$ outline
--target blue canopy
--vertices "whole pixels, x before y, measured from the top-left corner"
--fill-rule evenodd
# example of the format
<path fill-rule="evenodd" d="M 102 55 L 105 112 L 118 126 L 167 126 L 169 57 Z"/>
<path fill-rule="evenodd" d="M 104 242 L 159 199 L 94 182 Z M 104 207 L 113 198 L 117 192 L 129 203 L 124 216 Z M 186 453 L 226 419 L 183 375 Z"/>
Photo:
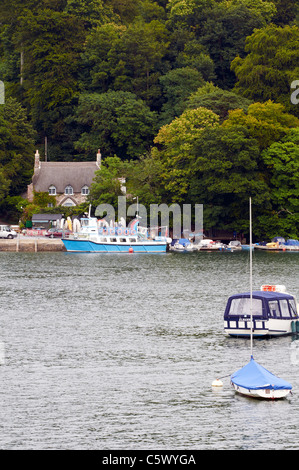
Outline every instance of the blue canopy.
<path fill-rule="evenodd" d="M 285 245 L 290 246 L 299 246 L 299 241 L 295 239 L 288 239 L 286 243 L 285 244 Z"/>
<path fill-rule="evenodd" d="M 254 360 L 252 356 L 250 362 L 241 369 L 231 375 L 231 380 L 235 385 L 249 389 L 253 390 L 262 389 L 272 389 L 276 390 L 287 389 L 291 390 L 292 388 L 291 384 L 290 384 L 284 380 L 277 377 L 256 362 Z"/>
<path fill-rule="evenodd" d="M 183 245 L 184 246 L 192 243 L 187 239 L 183 238 L 181 238 L 180 240 L 179 238 L 179 243 Z"/>

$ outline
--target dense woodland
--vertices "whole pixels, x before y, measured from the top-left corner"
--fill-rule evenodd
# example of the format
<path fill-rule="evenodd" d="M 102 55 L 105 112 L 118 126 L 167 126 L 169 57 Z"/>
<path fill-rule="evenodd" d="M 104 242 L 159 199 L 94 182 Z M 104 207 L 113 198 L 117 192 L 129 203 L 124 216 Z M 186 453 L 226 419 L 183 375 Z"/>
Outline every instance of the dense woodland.
<path fill-rule="evenodd" d="M 121 192 L 119 177 L 125 177 L 128 194 L 139 197 L 139 201 L 147 207 L 153 203 L 204 204 L 204 228 L 216 227 L 245 232 L 248 228 L 248 198 L 252 195 L 255 238 L 267 239 L 277 235 L 299 238 L 299 47 L 298 0 L 0 0 L 0 79 L 5 85 L 5 103 L 0 105 L 0 211 L 2 218 L 18 219 L 25 209 L 26 216 L 41 209 L 41 194 L 31 205 L 22 198 L 33 172 L 35 148 L 44 156 L 47 140 L 47 158 L 51 161 L 72 161 L 95 160 L 97 149 L 101 149 L 103 161 L 91 190 L 89 202 L 95 207 L 102 202 L 115 204 Z"/>

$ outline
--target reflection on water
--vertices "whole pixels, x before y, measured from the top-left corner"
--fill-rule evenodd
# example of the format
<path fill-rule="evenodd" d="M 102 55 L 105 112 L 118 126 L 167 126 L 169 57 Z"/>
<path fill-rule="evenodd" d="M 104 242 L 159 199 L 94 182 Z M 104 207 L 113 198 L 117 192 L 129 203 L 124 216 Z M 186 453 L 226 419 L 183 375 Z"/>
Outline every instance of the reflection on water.
<path fill-rule="evenodd" d="M 289 337 L 254 341 L 254 356 L 258 362 L 293 385 L 293 395 L 282 401 L 265 402 L 237 396 L 230 387 L 228 375 L 243 366 L 249 359 L 249 342 L 245 339 L 228 338 L 223 331 L 223 313 L 228 295 L 249 289 L 249 261 L 247 252 L 231 253 L 197 253 L 153 255 L 112 255 L 57 253 L 0 253 L 1 272 L 0 276 L 1 310 L 0 339 L 5 355 L 1 362 L 2 404 L 0 411 L 0 448 L 5 449 L 273 449 L 296 449 L 298 432 L 299 344 L 296 337 Z M 254 289 L 269 283 L 285 284 L 290 292 L 298 295 L 298 253 L 254 253 Z M 224 388 L 213 390 L 210 384 L 216 377 L 223 377 Z"/>

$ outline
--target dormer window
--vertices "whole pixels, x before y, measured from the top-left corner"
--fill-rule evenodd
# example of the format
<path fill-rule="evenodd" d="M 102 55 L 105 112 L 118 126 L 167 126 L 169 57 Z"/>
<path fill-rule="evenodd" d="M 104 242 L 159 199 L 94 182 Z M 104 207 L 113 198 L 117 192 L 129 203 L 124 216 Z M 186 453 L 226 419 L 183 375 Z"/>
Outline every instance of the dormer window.
<path fill-rule="evenodd" d="M 73 195 L 73 187 L 70 185 L 69 185 L 65 187 L 65 195 Z"/>
<path fill-rule="evenodd" d="M 48 189 L 49 196 L 50 195 L 54 195 L 55 197 L 56 193 L 56 187 L 53 185 L 51 185 Z"/>
<path fill-rule="evenodd" d="M 86 185 L 84 185 L 81 190 L 81 194 L 86 196 L 87 195 L 89 194 L 89 187 Z"/>

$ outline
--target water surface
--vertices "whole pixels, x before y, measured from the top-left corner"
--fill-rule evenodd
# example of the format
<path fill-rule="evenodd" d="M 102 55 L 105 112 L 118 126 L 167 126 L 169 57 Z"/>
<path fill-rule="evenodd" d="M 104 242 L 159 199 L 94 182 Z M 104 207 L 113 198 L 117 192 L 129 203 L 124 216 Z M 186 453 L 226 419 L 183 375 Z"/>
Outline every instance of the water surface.
<path fill-rule="evenodd" d="M 249 289 L 249 253 L 245 252 L 143 255 L 137 254 L 4 253 L 0 254 L 0 278 L 1 310 L 0 339 L 2 348 L 1 373 L 0 449 L 159 449 L 163 450 L 182 449 L 298 449 L 297 438 L 299 427 L 299 341 L 293 337 L 254 341 L 254 358 L 264 366 L 293 385 L 293 395 L 282 401 L 259 401 L 239 396 L 230 388 L 229 378 L 223 378 L 223 389 L 212 390 L 211 383 L 215 378 L 230 375 L 250 360 L 249 340 L 228 338 L 223 331 L 223 315 L 227 297 L 231 294 Z M 274 253 L 254 252 L 254 289 L 265 283 L 285 284 L 288 291 L 298 296 L 298 253 Z"/>

